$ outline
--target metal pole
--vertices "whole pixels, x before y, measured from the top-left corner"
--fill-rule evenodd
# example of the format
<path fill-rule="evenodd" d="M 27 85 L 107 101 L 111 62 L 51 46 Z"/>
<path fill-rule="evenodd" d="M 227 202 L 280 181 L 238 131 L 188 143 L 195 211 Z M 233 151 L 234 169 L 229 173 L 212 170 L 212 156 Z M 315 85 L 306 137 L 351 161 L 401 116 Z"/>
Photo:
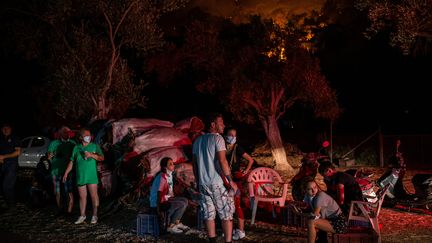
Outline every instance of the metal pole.
<path fill-rule="evenodd" d="M 351 153 L 356 149 L 361 146 L 361 145 L 367 141 L 371 138 L 378 133 L 379 133 L 379 130 L 378 130 L 372 134 L 367 138 L 360 143 L 355 147 L 341 157 L 342 159 L 346 157 L 347 155 Z"/>

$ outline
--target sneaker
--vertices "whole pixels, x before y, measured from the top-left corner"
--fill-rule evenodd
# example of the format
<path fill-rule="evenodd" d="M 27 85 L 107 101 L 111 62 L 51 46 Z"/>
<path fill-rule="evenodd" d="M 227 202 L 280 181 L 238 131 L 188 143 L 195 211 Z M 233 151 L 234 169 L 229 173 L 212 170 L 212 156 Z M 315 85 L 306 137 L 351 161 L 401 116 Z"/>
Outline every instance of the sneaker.
<path fill-rule="evenodd" d="M 168 227 L 167 230 L 168 233 L 176 234 L 183 233 L 183 231 L 176 226 L 178 225 L 176 225 L 172 227 Z"/>
<path fill-rule="evenodd" d="M 190 227 L 181 223 L 180 223 L 176 225 L 177 228 L 181 230 L 186 231 L 190 230 Z"/>
<path fill-rule="evenodd" d="M 90 224 L 91 223 L 92 224 L 96 224 L 98 220 L 98 217 L 96 216 L 92 216 Z"/>
<path fill-rule="evenodd" d="M 245 232 L 239 229 L 235 229 L 233 233 L 232 239 L 234 240 L 238 240 L 242 239 L 246 236 Z"/>
<path fill-rule="evenodd" d="M 86 218 L 86 216 L 79 216 L 79 218 L 77 220 L 77 222 L 76 220 L 74 224 L 80 224 L 84 222 Z"/>

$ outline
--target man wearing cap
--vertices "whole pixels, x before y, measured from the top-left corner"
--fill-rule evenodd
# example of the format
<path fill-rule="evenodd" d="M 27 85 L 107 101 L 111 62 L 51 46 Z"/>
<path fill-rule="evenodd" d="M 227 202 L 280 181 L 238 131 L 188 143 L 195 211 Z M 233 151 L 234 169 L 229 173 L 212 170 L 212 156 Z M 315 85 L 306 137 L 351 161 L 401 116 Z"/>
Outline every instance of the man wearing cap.
<path fill-rule="evenodd" d="M 16 203 L 15 194 L 15 185 L 17 176 L 18 158 L 20 154 L 21 150 L 19 144 L 19 140 L 16 136 L 12 135 L 12 129 L 11 125 L 7 124 L 3 124 L 1 127 L 0 142 L 0 165 L 1 169 L 0 172 L 0 176 L 2 183 L 2 187 L 4 196 L 7 204 L 9 208 L 14 208 Z"/>
<path fill-rule="evenodd" d="M 76 144 L 74 140 L 70 139 L 70 135 L 71 131 L 67 126 L 62 126 L 58 132 L 59 138 L 51 142 L 48 148 L 48 158 L 51 162 L 51 175 L 53 179 L 54 193 L 56 197 L 56 201 L 58 208 L 58 216 L 63 212 L 63 201 L 67 201 L 64 198 L 67 194 L 68 198 L 67 214 L 71 214 L 73 207 L 73 188 L 72 179 L 70 175 L 64 183 L 63 183 L 62 179 L 64 175 L 67 166 L 73 150 Z"/>

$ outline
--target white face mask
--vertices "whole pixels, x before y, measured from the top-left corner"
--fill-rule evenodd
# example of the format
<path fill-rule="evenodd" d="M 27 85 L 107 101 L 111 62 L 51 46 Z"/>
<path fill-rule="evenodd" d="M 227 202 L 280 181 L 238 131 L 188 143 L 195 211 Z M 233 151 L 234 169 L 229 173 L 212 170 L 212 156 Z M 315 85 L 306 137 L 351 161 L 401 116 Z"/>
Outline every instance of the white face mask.
<path fill-rule="evenodd" d="M 84 142 L 89 143 L 91 142 L 91 136 L 84 136 L 83 139 Z"/>
<path fill-rule="evenodd" d="M 235 144 L 236 142 L 236 137 L 232 136 L 226 136 L 225 139 L 226 137 L 226 142 L 229 144 Z"/>

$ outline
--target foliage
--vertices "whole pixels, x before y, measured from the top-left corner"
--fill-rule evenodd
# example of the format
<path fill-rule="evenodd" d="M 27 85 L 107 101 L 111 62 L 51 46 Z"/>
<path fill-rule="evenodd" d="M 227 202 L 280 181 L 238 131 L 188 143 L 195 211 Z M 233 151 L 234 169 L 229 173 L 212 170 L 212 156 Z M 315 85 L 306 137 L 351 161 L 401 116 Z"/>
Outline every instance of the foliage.
<path fill-rule="evenodd" d="M 263 19 L 258 16 L 252 16 L 249 22 L 237 25 L 228 20 L 195 21 L 186 29 L 186 38 L 180 50 L 172 46 L 167 54 L 158 57 L 152 62 L 151 67 L 156 70 L 163 82 L 168 82 L 175 78 L 178 73 L 188 70 L 196 78 L 198 91 L 215 94 L 225 106 L 226 110 L 231 112 L 237 120 L 249 123 L 259 121 L 262 125 L 272 148 L 272 152 L 277 165 L 289 169 L 278 126 L 276 121 L 290 109 L 296 103 L 311 107 L 316 116 L 333 120 L 338 116 L 339 110 L 335 92 L 331 89 L 327 80 L 321 73 L 319 63 L 303 45 L 308 29 L 301 27 L 301 21 L 305 18 L 292 18 L 283 26 L 279 26 L 270 19 Z"/>
<path fill-rule="evenodd" d="M 390 0 L 364 0 L 357 3 L 357 7 L 360 9 L 367 9 L 369 18 L 371 24 L 366 33 L 366 36 L 370 38 L 381 32 L 388 32 L 390 36 L 390 44 L 395 47 L 399 48 L 404 54 L 415 54 L 413 55 L 430 53 L 430 49 L 432 38 L 432 0 L 402 0 L 398 1 Z"/>
<path fill-rule="evenodd" d="M 359 165 L 375 166 L 378 162 L 379 161 L 377 152 L 375 149 L 368 147 L 365 148 L 361 150 L 357 150 L 353 151 L 345 157 L 348 159 L 355 159 L 356 164 Z M 342 157 L 342 156 L 346 154 L 352 150 L 351 146 L 347 145 L 338 145 L 340 146 L 335 146 L 333 150 L 333 158 L 341 160 L 346 159 Z"/>
<path fill-rule="evenodd" d="M 347 153 L 353 149 L 350 146 L 346 145 L 341 145 L 337 146 L 334 146 L 333 149 L 333 156 L 334 158 L 343 159 L 342 155 L 343 156 Z M 352 155 L 351 155 L 347 157 L 352 157 Z"/>
<path fill-rule="evenodd" d="M 379 163 L 378 155 L 376 149 L 375 150 L 371 148 L 364 148 L 366 149 L 362 150 L 356 159 L 356 163 L 359 162 L 359 164 L 365 165 L 374 166 L 378 165 Z"/>
<path fill-rule="evenodd" d="M 29 58 L 38 58 L 46 68 L 46 85 L 39 91 L 45 94 L 45 106 L 50 105 L 59 116 L 69 120 L 97 118 L 102 119 L 120 117 L 132 106 L 145 106 L 145 98 L 140 94 L 146 83 L 134 75 L 134 71 L 128 61 L 128 56 L 124 53 L 133 53 L 140 57 L 144 56 L 163 45 L 162 32 L 157 23 L 162 14 L 176 9 L 184 5 L 187 0 L 154 1 L 148 0 L 142 1 L 136 0 L 104 1 L 63 0 L 65 1 L 23 1 L 16 3 L 10 3 L 8 23 L 4 24 L 15 42 L 15 49 Z"/>
<path fill-rule="evenodd" d="M 334 91 L 330 88 L 326 79 L 321 73 L 318 61 L 306 50 L 302 48 L 300 40 L 303 33 L 297 26 L 297 22 L 287 22 L 286 26 L 281 27 L 269 20 L 262 20 L 259 16 L 254 16 L 249 23 L 236 26 L 226 22 L 216 26 L 203 23 L 196 23 L 189 29 L 186 42 L 189 58 L 197 69 L 205 71 L 204 79 L 197 87 L 202 91 L 218 93 L 221 101 L 227 105 L 227 109 L 235 115 L 237 119 L 248 122 L 264 119 L 272 114 L 277 119 L 283 115 L 287 109 L 297 102 L 311 105 L 316 115 L 320 117 L 335 119 L 338 114 L 338 108 Z"/>

